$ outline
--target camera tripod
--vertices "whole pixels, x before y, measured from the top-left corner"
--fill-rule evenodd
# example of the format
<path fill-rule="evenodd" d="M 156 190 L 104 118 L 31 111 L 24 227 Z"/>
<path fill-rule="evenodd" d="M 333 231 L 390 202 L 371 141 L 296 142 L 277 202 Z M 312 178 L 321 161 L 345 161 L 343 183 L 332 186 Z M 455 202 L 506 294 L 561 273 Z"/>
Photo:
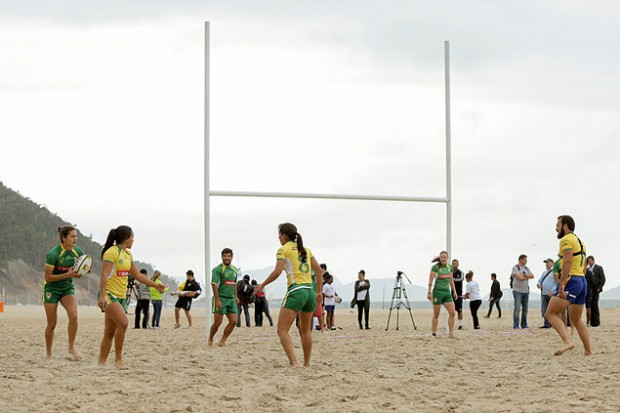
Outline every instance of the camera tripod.
<path fill-rule="evenodd" d="M 408 310 L 410 315 L 414 330 L 418 330 L 412 315 L 411 309 L 407 295 L 404 282 L 402 278 L 404 276 L 411 285 L 411 282 L 405 273 L 398 270 L 394 285 L 393 292 L 389 313 L 386 329 L 388 332 L 392 310 L 396 307 L 396 330 L 399 330 L 399 312 L 401 305 Z"/>
<path fill-rule="evenodd" d="M 128 284 L 126 292 L 126 308 L 127 306 L 126 313 L 130 315 L 133 313 L 129 313 L 129 308 L 132 296 L 133 295 L 137 303 L 138 299 L 137 293 L 134 287 L 134 280 L 130 275 L 130 279 L 128 280 Z"/>

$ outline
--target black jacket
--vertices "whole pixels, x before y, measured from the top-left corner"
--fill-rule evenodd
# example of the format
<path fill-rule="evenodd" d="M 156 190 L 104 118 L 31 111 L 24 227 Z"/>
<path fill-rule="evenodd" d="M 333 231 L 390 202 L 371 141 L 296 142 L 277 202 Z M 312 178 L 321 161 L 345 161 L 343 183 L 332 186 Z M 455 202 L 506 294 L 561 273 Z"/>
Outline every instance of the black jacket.
<path fill-rule="evenodd" d="M 501 292 L 500 282 L 496 279 L 497 280 L 493 280 L 491 288 L 490 297 L 492 299 L 498 299 L 502 297 L 503 295 L 502 290 Z"/>
<path fill-rule="evenodd" d="M 603 268 L 599 265 L 595 264 L 592 268 L 593 275 L 592 276 L 592 288 L 594 289 L 599 289 L 601 292 L 606 280 Z"/>

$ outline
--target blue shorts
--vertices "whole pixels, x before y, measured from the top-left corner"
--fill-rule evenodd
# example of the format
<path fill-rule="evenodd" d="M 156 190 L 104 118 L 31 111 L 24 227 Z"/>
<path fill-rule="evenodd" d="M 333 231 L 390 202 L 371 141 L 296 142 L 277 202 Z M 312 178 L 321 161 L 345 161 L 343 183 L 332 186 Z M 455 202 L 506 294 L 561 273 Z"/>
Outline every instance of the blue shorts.
<path fill-rule="evenodd" d="M 572 304 L 584 305 L 586 301 L 587 291 L 587 283 L 585 277 L 581 276 L 571 276 L 564 289 L 566 295 L 566 299 Z"/>
<path fill-rule="evenodd" d="M 335 305 L 325 305 L 325 311 L 329 312 L 333 312 L 335 309 Z"/>

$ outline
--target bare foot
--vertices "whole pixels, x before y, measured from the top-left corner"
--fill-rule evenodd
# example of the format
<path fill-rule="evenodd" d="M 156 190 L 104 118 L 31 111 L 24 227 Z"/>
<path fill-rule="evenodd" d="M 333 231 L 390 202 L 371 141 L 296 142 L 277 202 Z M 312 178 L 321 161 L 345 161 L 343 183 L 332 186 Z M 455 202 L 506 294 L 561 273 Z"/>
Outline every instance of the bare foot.
<path fill-rule="evenodd" d="M 588 356 L 592 355 L 592 352 L 588 350 L 586 350 L 585 352 L 584 350 L 584 355 Z"/>
<path fill-rule="evenodd" d="M 115 367 L 120 370 L 126 370 L 127 368 L 123 361 L 121 360 L 119 360 L 114 362 L 114 367 Z"/>
<path fill-rule="evenodd" d="M 70 348 L 68 352 L 73 356 L 73 360 L 75 361 L 79 361 L 81 360 L 81 356 L 80 355 L 75 349 L 76 348 Z"/>
<path fill-rule="evenodd" d="M 570 344 L 565 344 L 564 347 L 554 353 L 555 356 L 559 356 L 563 354 L 567 351 L 569 351 L 575 348 L 575 345 L 572 343 L 568 343 Z"/>
<path fill-rule="evenodd" d="M 212 340 L 208 340 L 208 346 L 211 347 L 213 346 L 213 341 Z"/>
<path fill-rule="evenodd" d="M 219 347 L 225 347 L 226 345 L 224 341 L 220 341 L 218 344 Z"/>
<path fill-rule="evenodd" d="M 46 358 L 47 360 L 51 360 L 52 358 L 52 354 L 50 353 L 51 354 L 47 354 Z"/>

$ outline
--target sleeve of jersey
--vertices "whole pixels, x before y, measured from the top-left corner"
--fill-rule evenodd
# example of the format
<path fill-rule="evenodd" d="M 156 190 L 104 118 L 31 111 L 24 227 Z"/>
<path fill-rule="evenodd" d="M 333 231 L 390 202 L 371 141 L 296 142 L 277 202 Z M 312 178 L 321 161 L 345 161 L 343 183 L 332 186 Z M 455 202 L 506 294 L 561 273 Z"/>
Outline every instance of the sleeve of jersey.
<path fill-rule="evenodd" d="M 109 248 L 104 254 L 102 258 L 103 261 L 108 262 L 115 263 L 117 258 L 117 254 L 115 252 L 116 249 L 114 248 Z"/>
<path fill-rule="evenodd" d="M 57 253 L 55 248 L 48 252 L 46 259 L 46 265 L 53 267 L 55 267 L 56 263 L 58 259 L 58 253 Z"/>
<path fill-rule="evenodd" d="M 570 250 L 574 250 L 573 246 L 569 239 L 565 239 L 565 238 L 560 241 L 560 253 L 562 254 L 567 251 Z"/>
<path fill-rule="evenodd" d="M 438 268 L 437 264 L 436 264 L 432 266 L 431 271 L 432 272 L 436 273 L 438 272 Z"/>
<path fill-rule="evenodd" d="M 217 271 L 218 267 L 217 267 L 212 270 L 211 284 L 214 284 L 219 285 L 220 280 L 219 271 Z"/>
<path fill-rule="evenodd" d="M 276 255 L 278 261 L 279 260 L 285 260 L 285 256 L 283 248 L 279 248 Z"/>

